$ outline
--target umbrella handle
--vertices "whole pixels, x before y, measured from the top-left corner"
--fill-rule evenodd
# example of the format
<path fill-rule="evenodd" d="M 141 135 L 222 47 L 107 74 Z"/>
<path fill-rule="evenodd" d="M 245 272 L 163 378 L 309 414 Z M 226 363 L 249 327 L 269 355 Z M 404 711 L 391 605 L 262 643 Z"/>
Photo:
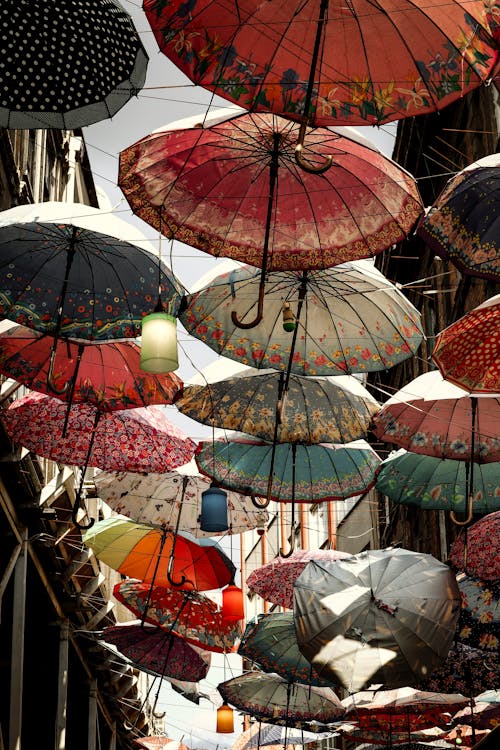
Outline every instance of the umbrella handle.
<path fill-rule="evenodd" d="M 294 529 L 292 529 L 292 532 L 290 540 L 290 547 L 289 551 L 285 553 L 281 547 L 280 547 L 279 551 L 279 555 L 281 558 L 285 558 L 285 559 L 290 557 L 294 551 L 295 542 L 295 538 Z"/>
<path fill-rule="evenodd" d="M 270 498 L 269 497 L 262 501 L 262 503 L 258 501 L 257 501 L 256 497 L 254 493 L 250 492 L 250 495 L 252 503 L 255 507 L 259 509 L 263 509 L 267 508 L 270 502 Z"/>
<path fill-rule="evenodd" d="M 459 521 L 456 516 L 454 511 L 450 511 L 450 518 L 453 523 L 458 526 L 466 526 L 470 524 L 473 518 L 473 497 L 471 492 L 468 499 L 467 513 L 468 512 L 467 518 L 463 521 Z"/>
<path fill-rule="evenodd" d="M 317 165 L 313 164 L 306 159 L 303 154 L 304 142 L 306 129 L 306 125 L 304 122 L 300 127 L 298 139 L 295 148 L 295 160 L 302 170 L 314 174 L 322 174 L 331 168 L 333 161 L 333 157 L 329 154 L 325 159 L 324 164 Z"/>
<path fill-rule="evenodd" d="M 53 374 L 55 362 L 56 351 L 55 347 L 58 345 L 56 343 L 51 351 L 49 365 L 46 380 L 48 388 L 50 391 L 57 395 L 63 395 L 69 390 L 70 386 L 70 382 L 66 382 L 62 387 L 58 387 L 55 383 Z"/>
<path fill-rule="evenodd" d="M 231 315 L 231 320 L 234 325 L 242 329 L 250 329 L 257 326 L 262 321 L 263 317 L 264 296 L 265 286 L 264 276 L 265 274 L 265 269 L 263 269 L 259 286 L 259 291 L 256 316 L 253 321 L 244 323 L 240 321 L 235 310 L 232 310 Z"/>

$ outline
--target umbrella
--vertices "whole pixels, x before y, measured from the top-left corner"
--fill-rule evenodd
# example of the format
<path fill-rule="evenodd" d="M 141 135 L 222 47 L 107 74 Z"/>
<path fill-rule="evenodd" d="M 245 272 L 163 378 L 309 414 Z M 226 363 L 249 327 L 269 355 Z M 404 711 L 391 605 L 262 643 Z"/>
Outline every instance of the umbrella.
<path fill-rule="evenodd" d="M 124 575 L 139 579 L 145 582 L 158 585 L 182 587 L 202 591 L 220 588 L 234 580 L 235 567 L 216 542 L 210 539 L 197 540 L 186 532 L 182 533 L 135 523 L 118 515 L 98 522 L 82 536 L 84 543 L 91 548 L 98 559 Z"/>
<path fill-rule="evenodd" d="M 271 271 L 327 268 L 344 262 L 373 256 L 405 238 L 423 213 L 423 206 L 414 178 L 355 131 L 320 128 L 309 132 L 305 155 L 309 159 L 333 157 L 335 167 L 321 175 L 299 169 L 294 157 L 299 125 L 268 113 L 252 114 L 232 107 L 217 114 L 183 120 L 156 131 L 120 152 L 119 184 L 134 212 L 164 234 L 216 256 L 228 257 Z"/>
<path fill-rule="evenodd" d="M 149 736 L 133 740 L 138 746 L 147 750 L 156 750 L 157 748 L 161 748 L 165 750 L 189 750 L 188 746 L 181 741 L 174 740 L 162 735 L 149 735 Z"/>
<path fill-rule="evenodd" d="M 495 281 L 500 281 L 500 244 L 498 239 L 500 222 L 500 154 L 492 154 L 473 163 L 453 177 L 447 184 L 432 206 L 418 228 L 418 233 L 431 249 L 442 257 L 451 260 L 463 273 Z"/>
<path fill-rule="evenodd" d="M 465 723 L 456 726 L 442 737 L 442 738 L 455 744 L 455 746 L 464 747 L 475 748 L 477 743 L 488 734 L 490 730 L 477 730 L 471 726 Z"/>
<path fill-rule="evenodd" d="M 287 559 L 279 556 L 251 572 L 246 581 L 248 589 L 252 590 L 266 600 L 275 604 L 289 609 L 293 608 L 293 585 L 310 560 L 323 560 L 333 562 L 350 556 L 349 553 L 336 550 L 307 550 L 297 549 Z"/>
<path fill-rule="evenodd" d="M 498 550 L 498 540 L 500 536 L 500 510 L 486 516 L 475 523 L 457 538 L 452 544 L 450 550 L 450 560 L 457 569 L 487 581 L 498 581 L 500 577 L 500 556 Z"/>
<path fill-rule="evenodd" d="M 359 690 L 371 684 L 381 683 L 388 688 L 403 687 L 427 673 L 444 661 L 452 642 L 459 614 L 459 592 L 455 578 L 449 568 L 429 555 L 402 549 L 368 550 L 337 562 L 310 561 L 294 585 L 294 603 L 295 623 L 299 647 L 319 676 L 341 685 L 351 691 Z"/>
<path fill-rule="evenodd" d="M 223 7 L 201 0 L 187 7 L 178 0 L 167 5 L 159 0 L 146 0 L 143 7 L 160 48 L 192 81 L 250 110 L 271 110 L 301 121 L 323 124 L 377 124 L 442 109 L 490 76 L 495 65 L 497 47 L 489 30 L 487 12 L 481 2 L 415 5 L 403 0 L 395 4 L 368 5 L 358 0 L 347 7 L 332 0 L 302 4 L 284 0 L 277 5 L 244 0 L 236 6 L 229 4 Z"/>
<path fill-rule="evenodd" d="M 497 686 L 500 670 L 500 663 L 497 655 L 493 655 L 490 651 L 487 655 L 480 649 L 470 647 L 455 640 L 443 664 L 419 681 L 419 689 L 439 692 L 454 693 L 459 692 L 470 697 L 483 690 Z"/>
<path fill-rule="evenodd" d="M 83 3 L 76 0 L 47 0 L 42 3 L 4 1 L 0 10 L 0 16 L 3 30 L 2 57 L 6 64 L 4 68 L 2 98 L 0 109 L 0 128 L 25 129 L 54 128 L 73 130 L 112 117 L 142 88 L 145 80 L 148 58 L 130 16 L 119 3 L 112 0 L 97 0 L 91 3 Z M 39 53 L 43 46 L 43 56 Z"/>
<path fill-rule="evenodd" d="M 147 249 L 154 250 L 151 245 L 142 239 L 136 245 L 129 241 L 131 234 L 130 224 L 97 208 L 80 204 L 49 202 L 41 204 L 21 205 L 0 213 L 0 315 L 18 323 L 51 335 L 94 340 L 136 337 L 140 335 L 142 317 L 152 310 L 158 298 L 159 288 L 171 314 L 177 314 L 183 293 L 182 287 L 169 270 Z"/>
<path fill-rule="evenodd" d="M 325 442 L 346 443 L 365 436 L 372 416 L 379 410 L 379 404 L 353 376 L 340 376 L 328 378 L 319 378 L 291 375 L 287 384 L 284 374 L 273 370 L 250 370 L 208 385 L 187 385 L 176 398 L 176 406 L 184 414 L 204 424 L 244 432 L 269 441 L 317 443 Z"/>
<path fill-rule="evenodd" d="M 268 614 L 260 614 L 255 620 L 248 623 L 239 646 L 238 652 L 244 659 L 248 659 L 261 670 L 268 673 L 276 673 L 286 680 L 315 686 L 332 687 L 330 682 L 318 678 L 311 665 L 301 653 L 298 646 L 293 619 L 293 612 L 273 612 Z"/>
<path fill-rule="evenodd" d="M 339 700 L 331 688 L 314 687 L 298 683 L 291 683 L 272 673 L 249 672 L 219 684 L 218 689 L 225 703 L 231 704 L 239 710 L 261 720 L 269 720 L 276 724 L 307 729 L 310 722 L 331 723 L 340 718 L 344 712 Z"/>
<path fill-rule="evenodd" d="M 210 653 L 188 644 L 184 639 L 159 627 L 153 627 L 145 623 L 129 622 L 119 624 L 105 628 L 102 633 L 103 640 L 113 645 L 139 669 L 155 676 L 192 681 L 196 682 L 206 677 L 210 666 Z"/>
<path fill-rule="evenodd" d="M 496 295 L 478 306 L 441 332 L 437 337 L 432 356 L 445 379 L 470 391 L 485 393 L 500 393 L 500 295 Z"/>
<path fill-rule="evenodd" d="M 457 632 L 457 639 L 470 645 L 488 651 L 497 652 L 492 654 L 493 658 L 497 657 L 500 644 L 500 582 L 487 582 L 477 578 L 460 574 L 457 579 L 461 597 L 461 609 Z M 484 659 L 490 667 L 488 654 Z"/>
<path fill-rule="evenodd" d="M 128 340 L 93 342 L 83 340 L 63 339 L 56 340 L 48 334 L 42 334 L 23 326 L 8 324 L 8 328 L 2 330 L 4 326 L 0 322 L 0 372 L 33 390 L 50 395 L 56 392 L 59 398 L 75 403 L 85 403 L 93 405 L 103 411 L 111 411 L 171 402 L 182 387 L 182 380 L 173 373 L 154 375 L 140 370 L 140 348 L 134 341 Z"/>
<path fill-rule="evenodd" d="M 233 440 L 200 441 L 195 458 L 200 471 L 213 479 L 222 487 L 263 497 L 280 502 L 315 503 L 328 500 L 342 499 L 364 493 L 375 482 L 375 472 L 381 460 L 364 440 L 345 446 L 323 444 L 311 445 L 292 443 L 271 444 L 246 435 Z"/>
<path fill-rule="evenodd" d="M 467 509 L 467 489 L 472 492 L 474 514 L 487 513 L 500 508 L 500 461 L 485 464 L 475 463 L 472 472 L 469 462 L 449 459 L 409 452 L 401 449 L 383 461 L 377 473 L 376 487 L 382 493 L 389 497 L 394 503 L 415 505 L 427 510 L 451 510 L 464 513 Z M 469 478 L 472 473 L 474 485 L 471 489 Z"/>
<path fill-rule="evenodd" d="M 472 725 L 477 729 L 492 729 L 500 724 L 500 706 L 498 702 L 491 703 L 480 701 L 476 696 L 473 706 L 467 706 L 456 713 L 453 717 L 453 721 L 462 724 Z"/>
<path fill-rule="evenodd" d="M 113 590 L 114 597 L 123 604 L 136 616 L 147 622 L 179 635 L 189 643 L 207 650 L 217 652 L 236 652 L 243 630 L 240 622 L 223 620 L 221 612 L 213 601 L 206 596 L 195 591 L 187 591 L 156 585 L 152 587 L 148 584 L 140 581 L 129 579 L 117 583 Z"/>
<path fill-rule="evenodd" d="M 282 746 L 285 742 L 289 745 L 298 745 L 300 746 L 328 739 L 335 736 L 335 733 L 325 732 L 319 734 L 315 732 L 302 729 L 295 729 L 259 721 L 252 724 L 249 729 L 245 730 L 238 738 L 232 746 L 231 750 L 258 750 L 262 747 Z"/>
<path fill-rule="evenodd" d="M 188 476 L 176 471 L 163 474 L 141 474 L 122 472 L 112 474 L 100 473 L 94 478 L 98 494 L 115 512 L 126 516 L 139 523 L 174 529 L 180 513 L 179 528 L 196 536 L 213 536 L 219 533 L 230 533 L 235 534 L 266 525 L 269 517 L 266 510 L 254 508 L 247 497 L 235 492 L 229 492 L 227 500 L 229 528 L 227 532 L 205 532 L 200 529 L 200 520 L 202 493 L 210 488 L 210 480 L 200 475 Z"/>
<path fill-rule="evenodd" d="M 178 316 L 189 334 L 200 339 L 218 353 L 258 368 L 289 369 L 299 375 L 329 375 L 376 371 L 391 367 L 415 353 L 422 341 L 420 314 L 397 288 L 367 261 L 357 261 L 321 271 L 293 272 L 273 272 L 266 275 L 265 313 L 262 320 L 250 334 L 242 332 L 231 320 L 231 310 L 236 307 L 245 318 L 255 315 L 255 300 L 258 295 L 259 273 L 257 269 L 247 266 L 224 273 L 212 272 L 199 281 L 197 290 L 184 297 L 185 308 Z M 283 304 L 289 304 L 295 313 L 296 327 L 293 336 L 282 329 Z"/>

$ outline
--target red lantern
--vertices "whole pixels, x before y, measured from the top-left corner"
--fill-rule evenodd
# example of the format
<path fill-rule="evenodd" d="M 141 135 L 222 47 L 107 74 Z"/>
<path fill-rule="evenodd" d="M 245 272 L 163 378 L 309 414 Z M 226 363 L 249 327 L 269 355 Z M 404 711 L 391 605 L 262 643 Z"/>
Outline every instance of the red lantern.
<path fill-rule="evenodd" d="M 237 587 L 234 583 L 230 583 L 222 592 L 222 617 L 223 621 L 237 621 L 245 618 L 245 614 L 244 607 L 243 592 L 241 588 Z"/>

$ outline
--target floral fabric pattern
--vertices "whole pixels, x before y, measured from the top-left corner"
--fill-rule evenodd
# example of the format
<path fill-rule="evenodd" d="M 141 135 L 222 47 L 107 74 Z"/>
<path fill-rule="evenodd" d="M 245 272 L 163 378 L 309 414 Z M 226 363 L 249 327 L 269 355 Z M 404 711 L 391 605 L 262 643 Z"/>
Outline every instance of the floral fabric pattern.
<path fill-rule="evenodd" d="M 486 582 L 479 579 L 461 574 L 457 578 L 461 596 L 461 611 L 457 631 L 457 640 L 487 652 L 496 652 L 497 656 L 500 646 L 500 583 L 496 582 Z"/>
<path fill-rule="evenodd" d="M 498 540 L 500 539 L 500 510 L 484 517 L 468 528 L 466 533 L 462 533 L 452 544 L 450 550 L 450 560 L 457 570 L 463 571 L 474 577 L 493 582 L 500 580 L 500 549 Z"/>

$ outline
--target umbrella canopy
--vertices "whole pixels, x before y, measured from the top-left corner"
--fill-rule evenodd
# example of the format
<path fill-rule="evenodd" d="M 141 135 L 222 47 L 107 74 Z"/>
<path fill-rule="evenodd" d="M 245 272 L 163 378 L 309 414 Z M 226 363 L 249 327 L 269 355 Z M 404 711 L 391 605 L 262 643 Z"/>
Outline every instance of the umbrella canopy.
<path fill-rule="evenodd" d="M 382 462 L 377 474 L 376 488 L 396 503 L 415 505 L 428 510 L 452 510 L 456 512 L 465 512 L 467 508 L 467 489 L 472 493 L 474 514 L 489 513 L 500 508 L 500 461 L 484 464 L 475 463 L 472 472 L 469 462 L 435 457 L 409 452 L 402 449 Z M 470 476 L 473 476 L 473 487 L 470 489 Z"/>
<path fill-rule="evenodd" d="M 500 154 L 493 154 L 473 163 L 459 173 L 449 181 L 430 209 L 418 228 L 418 233 L 429 246 L 443 258 L 451 260 L 463 273 L 495 281 L 500 281 L 500 244 L 499 240 L 500 214 Z"/>
<path fill-rule="evenodd" d="M 344 711 L 335 693 L 329 688 L 322 688 L 296 683 L 291 683 L 272 673 L 249 672 L 219 684 L 218 689 L 224 701 L 241 711 L 261 720 L 270 719 L 273 723 L 293 727 L 306 728 L 310 722 L 331 723 L 342 717 Z"/>
<path fill-rule="evenodd" d="M 206 677 L 210 666 L 210 652 L 204 651 L 189 644 L 182 638 L 159 627 L 153 627 L 147 623 L 129 622 L 108 627 L 103 630 L 102 637 L 106 643 L 112 644 L 140 670 L 161 678 L 181 679 L 196 682 Z"/>
<path fill-rule="evenodd" d="M 418 376 L 386 401 L 382 408 L 373 419 L 374 431 L 378 438 L 397 444 L 413 452 L 444 458 L 473 460 L 483 463 L 500 461 L 500 443 L 498 439 L 498 421 L 500 417 L 500 398 L 492 396 L 476 396 L 444 380 L 439 371 L 431 371 Z"/>
<path fill-rule="evenodd" d="M 2 412 L 2 420 L 11 439 L 40 456 L 70 465 L 94 466 L 110 471 L 147 471 L 166 472 L 189 461 L 193 455 L 196 446 L 179 428 L 168 420 L 161 406 L 152 406 L 108 412 L 102 412 L 94 406 L 82 403 L 71 406 L 66 436 L 62 437 L 68 408 L 64 401 L 34 392 L 16 400 Z"/>
<path fill-rule="evenodd" d="M 112 0 L 97 0 L 92 3 L 82 3 L 77 0 L 49 0 L 42 3 L 2 2 L 0 16 L 5 40 L 12 40 L 12 44 L 2 43 L 2 57 L 7 61 L 0 110 L 0 128 L 25 129 L 54 128 L 73 130 L 112 117 L 141 89 L 145 81 L 148 58 L 130 16 L 119 3 Z M 43 42 L 43 60 L 41 60 L 38 45 Z"/>
<path fill-rule="evenodd" d="M 173 373 L 154 375 L 140 370 L 140 347 L 132 340 L 97 342 L 55 339 L 47 334 L 41 334 L 24 326 L 13 325 L 0 323 L 0 372 L 22 383 L 32 390 L 52 395 L 56 392 L 59 398 L 76 403 L 87 403 L 105 411 L 171 403 L 182 387 L 182 380 Z M 51 369 L 51 359 L 53 350 L 56 355 Z"/>
<path fill-rule="evenodd" d="M 206 596 L 195 591 L 185 591 L 157 585 L 152 587 L 148 584 L 137 580 L 124 580 L 115 585 L 113 592 L 114 597 L 123 604 L 136 616 L 149 623 L 159 626 L 169 632 L 175 633 L 191 644 L 210 651 L 219 652 L 235 652 L 243 631 L 241 621 L 224 621 L 221 612 L 213 601 Z"/>
<path fill-rule="evenodd" d="M 134 740 L 135 744 L 142 748 L 146 748 L 146 750 L 155 750 L 160 748 L 166 750 L 189 750 L 188 746 L 180 741 L 174 740 L 162 735 L 152 735 Z"/>
<path fill-rule="evenodd" d="M 164 264 L 160 264 L 151 245 L 141 238 L 136 245 L 129 241 L 131 234 L 130 224 L 94 207 L 78 204 L 48 202 L 39 204 L 23 205 L 0 212 L 0 315 L 18 323 L 51 335 L 94 340 L 107 340 L 113 338 L 133 338 L 140 335 L 142 318 L 155 307 L 160 286 L 163 300 L 172 316 L 177 313 L 183 293 L 183 287 Z"/>
<path fill-rule="evenodd" d="M 120 155 L 119 184 L 134 212 L 164 234 L 216 256 L 224 256 L 270 270 L 323 269 L 344 262 L 372 256 L 405 238 L 424 211 L 414 178 L 354 132 L 317 129 L 308 132 L 305 156 L 312 161 L 327 155 L 334 158 L 334 167 L 321 175 L 302 170 L 295 161 L 295 150 L 299 129 L 298 124 L 268 113 L 251 114 L 242 110 L 229 109 L 212 116 L 191 118 L 154 132 L 126 149 Z"/>
<path fill-rule="evenodd" d="M 398 289 L 367 261 L 358 261 L 322 271 L 294 272 L 274 272 L 266 274 L 265 311 L 262 321 L 249 332 L 242 331 L 232 320 L 232 309 L 237 309 L 242 318 L 254 318 L 258 293 L 260 273 L 257 269 L 247 266 L 220 273 L 216 270 L 207 274 L 184 300 L 186 307 L 178 317 L 188 332 L 203 341 L 219 354 L 259 368 L 269 368 L 286 371 L 291 360 L 291 371 L 299 375 L 329 375 L 376 371 L 389 368 L 411 356 L 418 350 L 423 336 L 420 314 Z M 289 304 L 296 317 L 297 335 L 294 343 L 292 334 L 283 330 L 283 304 Z"/>
<path fill-rule="evenodd" d="M 475 748 L 476 747 L 476 743 L 487 735 L 490 730 L 482 730 L 471 727 L 469 724 L 464 723 L 455 726 L 455 727 L 444 735 L 443 739 L 449 741 L 456 746 Z M 457 739 L 459 739 L 460 743 L 457 743 Z"/>
<path fill-rule="evenodd" d="M 470 647 L 456 640 L 452 645 L 444 663 L 417 683 L 420 689 L 438 692 L 455 693 L 459 692 L 469 697 L 474 696 L 482 690 L 493 689 L 498 683 L 498 675 L 500 671 L 500 662 L 498 656 L 491 653 L 486 654 L 480 649 Z"/>
<path fill-rule="evenodd" d="M 500 577 L 500 556 L 498 550 L 498 541 L 500 537 L 500 510 L 486 516 L 475 523 L 457 538 L 452 544 L 450 550 L 450 560 L 457 569 L 487 581 L 498 581 Z"/>
<path fill-rule="evenodd" d="M 476 696 L 473 707 L 467 706 L 459 711 L 453 716 L 453 720 L 459 724 L 465 724 L 472 725 L 478 729 L 493 729 L 500 724 L 500 704 L 497 702 L 492 703 L 480 701 Z"/>
<path fill-rule="evenodd" d="M 299 648 L 320 676 L 353 691 L 379 682 L 389 689 L 406 686 L 444 661 L 452 642 L 459 614 L 460 596 L 455 578 L 449 568 L 429 555 L 402 549 L 369 550 L 333 563 L 310 561 L 294 585 L 294 603 L 295 623 Z"/>
<path fill-rule="evenodd" d="M 437 337 L 432 356 L 445 379 L 470 391 L 485 393 L 500 393 L 500 295 L 496 295 L 480 305 L 441 332 Z"/>
<path fill-rule="evenodd" d="M 497 657 L 500 645 L 500 582 L 487 582 L 480 579 L 460 574 L 457 578 L 461 596 L 461 610 L 457 633 L 457 637 L 460 641 L 493 653 L 493 658 Z M 484 661 L 489 662 L 487 657 Z"/>
<path fill-rule="evenodd" d="M 159 585 L 193 589 L 200 591 L 216 589 L 224 586 L 234 580 L 235 567 L 216 542 L 210 539 L 197 540 L 186 532 L 180 533 L 136 523 L 119 516 L 114 516 L 98 522 L 82 536 L 84 543 L 91 548 L 98 559 L 124 575 Z"/>
<path fill-rule="evenodd" d="M 257 371 L 252 370 L 208 385 L 187 385 L 176 399 L 176 406 L 184 414 L 204 424 L 238 431 L 253 435 L 268 441 L 316 443 L 326 442 L 347 443 L 365 436 L 372 416 L 379 410 L 379 404 L 353 376 L 342 376 L 327 378 L 306 377 L 291 375 L 288 380 L 283 374 L 273 370 Z M 349 385 L 353 381 L 355 390 L 350 390 Z"/>
<path fill-rule="evenodd" d="M 293 585 L 310 560 L 322 560 L 331 562 L 348 557 L 349 553 L 333 550 L 305 550 L 299 549 L 293 551 L 289 557 L 285 558 L 279 556 L 251 572 L 246 581 L 247 587 L 269 602 L 289 609 L 293 608 Z"/>
<path fill-rule="evenodd" d="M 228 492 L 227 504 L 229 530 L 222 532 L 203 532 L 200 527 L 200 520 L 202 493 L 210 488 L 210 480 L 200 475 L 189 476 L 176 471 L 163 474 L 142 474 L 122 472 L 112 474 L 100 473 L 95 478 L 96 489 L 99 495 L 115 512 L 128 517 L 139 523 L 174 529 L 179 520 L 179 530 L 187 531 L 197 537 L 210 536 L 229 533 L 235 534 L 266 525 L 269 515 L 267 511 L 255 508 L 247 497 L 235 492 Z"/>
<path fill-rule="evenodd" d="M 335 733 L 323 732 L 320 734 L 302 729 L 297 729 L 266 723 L 260 721 L 252 724 L 250 728 L 241 733 L 237 740 L 232 746 L 231 750 L 258 750 L 262 747 L 270 747 L 277 746 L 276 750 L 286 742 L 287 748 L 291 745 L 297 745 L 301 746 L 329 738 L 335 736 Z"/>
<path fill-rule="evenodd" d="M 378 455 L 363 441 L 346 446 L 322 444 L 310 445 L 291 443 L 271 444 L 247 436 L 232 440 L 200 441 L 195 458 L 201 472 L 215 480 L 218 485 L 234 490 L 269 498 L 279 502 L 294 502 L 313 503 L 341 499 L 365 493 L 375 482 L 375 472 L 380 462 Z"/>
<path fill-rule="evenodd" d="M 301 4 L 288 0 L 271 5 L 244 0 L 235 7 L 229 4 L 222 9 L 207 0 L 200 0 L 187 11 L 179 0 L 166 5 L 160 0 L 146 0 L 143 6 L 160 48 L 192 81 L 250 110 L 271 110 L 298 120 L 326 124 L 378 124 L 443 108 L 488 78 L 496 62 L 496 45 L 489 30 L 487 12 L 482 2 L 427 3 L 423 8 L 401 0 L 395 4 L 380 3 L 375 7 L 360 0 L 346 6 L 333 1 Z"/>

